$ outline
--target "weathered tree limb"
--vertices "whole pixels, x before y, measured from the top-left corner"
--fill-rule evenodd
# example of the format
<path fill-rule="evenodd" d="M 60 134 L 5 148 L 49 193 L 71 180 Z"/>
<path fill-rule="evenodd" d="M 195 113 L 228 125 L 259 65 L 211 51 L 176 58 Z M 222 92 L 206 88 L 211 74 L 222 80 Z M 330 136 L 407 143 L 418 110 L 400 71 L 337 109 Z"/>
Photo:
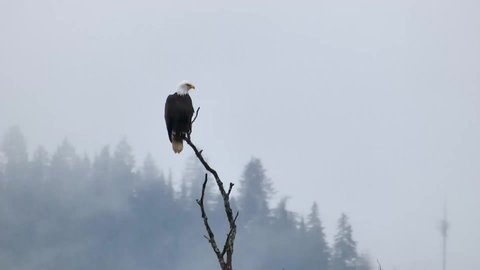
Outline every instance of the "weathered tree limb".
<path fill-rule="evenodd" d="M 216 255 L 220 265 L 222 269 L 225 269 L 225 262 L 223 258 L 223 254 L 220 251 L 216 243 L 214 235 L 208 222 L 208 217 L 207 217 L 204 205 L 204 198 L 206 186 L 208 180 L 208 176 L 206 173 L 204 182 L 202 186 L 201 198 L 196 200 L 198 205 L 200 206 L 202 216 L 206 230 L 207 230 L 208 236 L 204 236 L 209 242 L 211 245 L 213 250 Z"/>
<path fill-rule="evenodd" d="M 378 269 L 381 270 L 382 270 L 381 264 L 378 258 L 377 259 Z"/>
<path fill-rule="evenodd" d="M 232 235 L 234 231 L 231 227 L 230 230 L 225 241 L 224 247 L 221 255 L 224 256 L 227 251 L 229 250 L 231 244 L 232 248 L 232 254 L 233 252 L 233 244 L 234 239 L 232 239 Z M 235 223 L 237 218 L 238 218 L 239 213 L 238 210 L 234 219 L 234 221 Z"/>
<path fill-rule="evenodd" d="M 199 106 L 196 111 L 195 115 L 192 121 L 191 122 L 192 126 L 195 121 L 197 119 L 200 108 Z"/>
<path fill-rule="evenodd" d="M 225 211 L 229 225 L 229 231 L 222 251 L 220 252 L 212 231 L 208 222 L 208 218 L 206 214 L 203 202 L 204 198 L 205 189 L 207 181 L 207 174 L 203 185 L 201 199 L 197 201 L 201 209 L 203 219 L 208 235 L 207 239 L 210 243 L 216 255 L 222 270 L 232 270 L 232 264 L 234 248 L 234 243 L 236 235 L 236 220 L 239 214 L 238 211 L 234 217 L 230 202 L 230 194 L 234 185 L 233 183 L 230 183 L 228 191 L 225 191 L 224 185 L 217 173 L 205 160 L 202 154 L 203 150 L 198 150 L 191 140 L 190 132 L 184 135 L 184 139 L 194 152 L 196 156 L 208 172 L 213 175 L 221 195 L 223 199 Z M 197 118 L 200 107 L 196 110 L 196 114 L 191 123 L 193 123 Z"/>

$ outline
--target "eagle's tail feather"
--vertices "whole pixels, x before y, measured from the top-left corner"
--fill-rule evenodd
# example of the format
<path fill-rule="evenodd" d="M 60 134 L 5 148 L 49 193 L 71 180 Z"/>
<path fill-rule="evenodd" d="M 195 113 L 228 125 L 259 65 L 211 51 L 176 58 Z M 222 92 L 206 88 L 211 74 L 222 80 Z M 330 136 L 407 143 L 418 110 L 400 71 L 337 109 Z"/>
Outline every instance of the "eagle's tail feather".
<path fill-rule="evenodd" d="M 180 153 L 183 149 L 183 140 L 181 139 L 177 140 L 173 139 L 175 140 L 172 140 L 172 148 L 175 154 L 176 153 Z"/>

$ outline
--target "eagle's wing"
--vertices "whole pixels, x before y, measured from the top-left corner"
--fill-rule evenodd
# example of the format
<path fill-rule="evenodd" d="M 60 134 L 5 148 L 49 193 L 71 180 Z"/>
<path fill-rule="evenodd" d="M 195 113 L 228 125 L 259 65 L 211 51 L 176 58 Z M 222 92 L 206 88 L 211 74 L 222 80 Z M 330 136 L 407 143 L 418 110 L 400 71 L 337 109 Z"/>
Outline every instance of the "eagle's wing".
<path fill-rule="evenodd" d="M 165 111 L 164 115 L 167 129 L 168 135 L 170 142 L 172 141 L 171 137 L 172 129 L 172 123 L 173 119 L 172 110 L 173 103 L 175 102 L 174 99 L 173 95 L 169 95 L 167 98 L 165 105 Z"/>

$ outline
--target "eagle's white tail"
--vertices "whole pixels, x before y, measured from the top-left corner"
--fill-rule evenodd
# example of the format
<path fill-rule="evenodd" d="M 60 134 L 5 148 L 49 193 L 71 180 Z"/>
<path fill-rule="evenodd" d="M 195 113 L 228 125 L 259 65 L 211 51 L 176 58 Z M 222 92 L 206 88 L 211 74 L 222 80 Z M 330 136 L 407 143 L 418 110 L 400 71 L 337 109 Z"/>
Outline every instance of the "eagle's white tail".
<path fill-rule="evenodd" d="M 183 149 L 183 140 L 178 141 L 172 140 L 172 148 L 175 154 L 176 153 L 180 153 Z"/>

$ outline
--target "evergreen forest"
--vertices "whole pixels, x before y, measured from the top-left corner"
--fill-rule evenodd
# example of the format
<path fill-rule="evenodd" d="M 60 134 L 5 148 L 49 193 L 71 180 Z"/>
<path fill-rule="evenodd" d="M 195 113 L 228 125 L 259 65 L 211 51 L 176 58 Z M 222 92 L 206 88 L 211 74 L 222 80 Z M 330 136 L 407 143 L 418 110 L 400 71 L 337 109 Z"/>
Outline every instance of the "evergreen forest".
<path fill-rule="evenodd" d="M 26 148 L 26 141 L 19 128 L 13 127 L 2 137 L 0 161 L 0 269 L 26 269 L 71 270 L 81 269 L 116 270 L 130 269 L 153 270 L 218 269 L 217 261 L 206 239 L 199 208 L 195 201 L 199 195 L 205 172 L 200 163 L 193 157 L 187 164 L 181 185 L 174 185 L 172 177 L 163 173 L 149 155 L 142 161 L 135 160 L 131 147 L 124 139 L 113 147 L 106 146 L 91 157 L 78 154 L 73 145 L 65 139 L 53 153 L 48 153 L 42 146 L 32 150 Z M 254 158 L 246 162 L 231 203 L 240 213 L 234 257 L 234 269 L 265 270 L 299 269 L 308 270 L 368 270 L 373 268 L 368 256 L 359 254 L 353 231 L 347 215 L 340 213 L 334 241 L 330 244 L 326 238 L 319 212 L 322 207 L 313 202 L 309 214 L 304 217 L 287 209 L 287 199 L 283 199 L 273 205 L 271 198 L 273 186 L 260 159 Z M 227 228 L 222 201 L 214 184 L 210 182 L 206 194 L 209 218 L 219 243 L 223 242 Z"/>

